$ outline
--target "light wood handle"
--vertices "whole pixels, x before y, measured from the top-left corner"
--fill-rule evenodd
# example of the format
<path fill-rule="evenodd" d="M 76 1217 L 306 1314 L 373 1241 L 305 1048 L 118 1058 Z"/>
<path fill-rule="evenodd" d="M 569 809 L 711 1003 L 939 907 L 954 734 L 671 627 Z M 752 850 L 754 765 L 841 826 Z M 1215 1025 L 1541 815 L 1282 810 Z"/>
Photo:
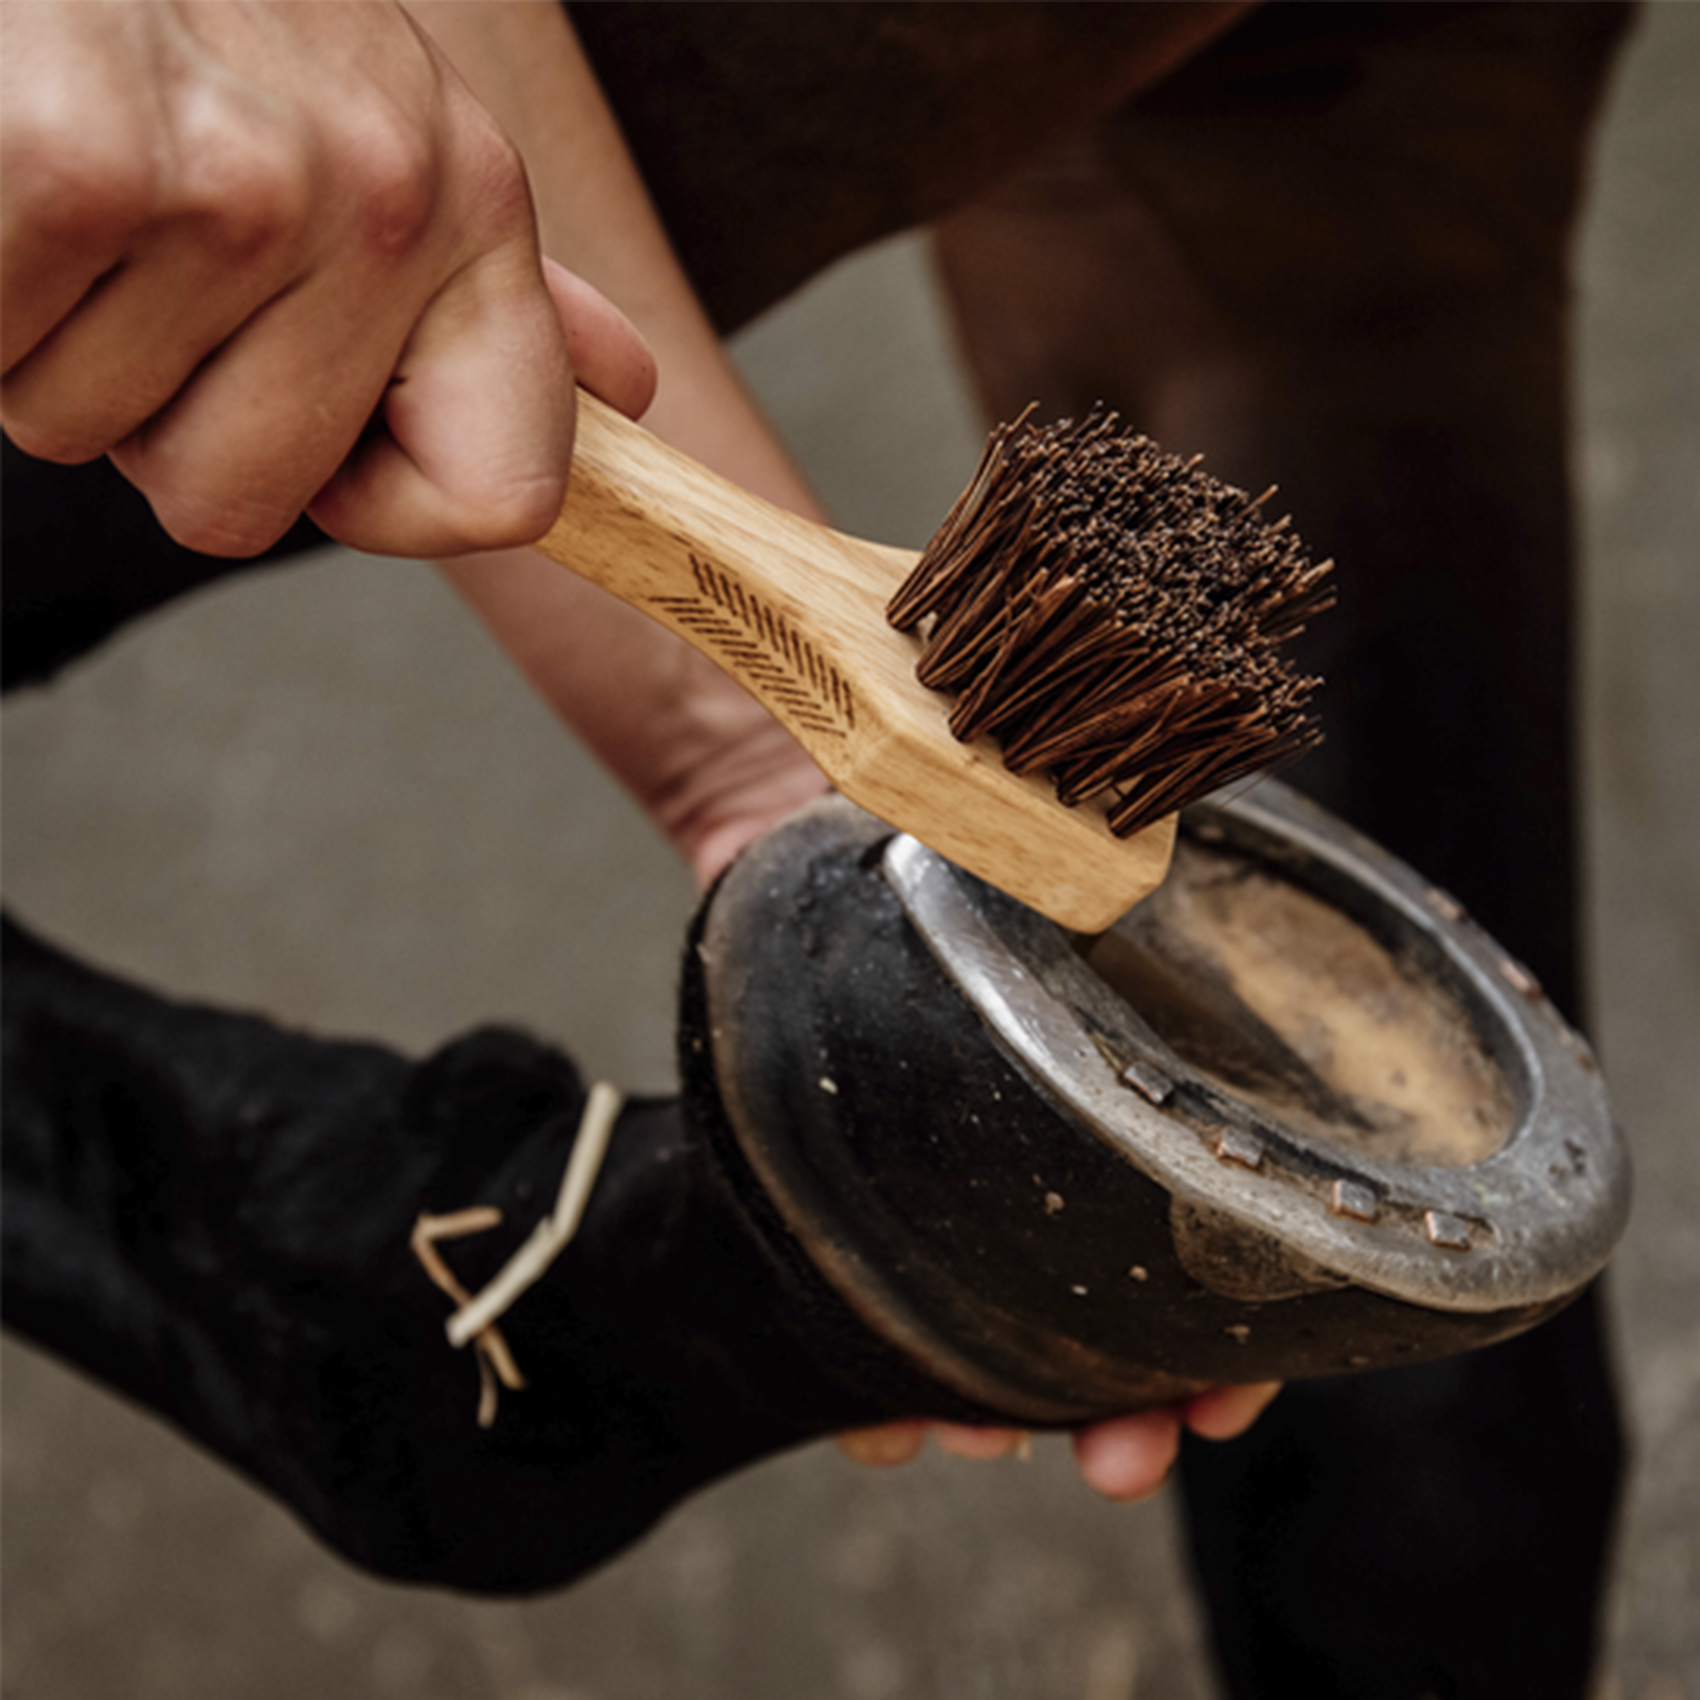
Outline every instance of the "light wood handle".
<path fill-rule="evenodd" d="M 991 744 L 961 745 L 948 732 L 945 701 L 913 678 L 917 641 L 887 624 L 884 607 L 913 564 L 915 553 L 851 538 L 782 510 L 733 485 L 583 393 L 567 503 L 537 549 L 678 633 L 743 685 L 792 732 L 846 797 L 960 865 L 1071 928 L 1100 931 L 1162 881 L 1175 835 L 1172 819 L 1124 841 L 1110 833 L 1099 810 L 1063 808 L 1046 782 L 1009 775 Z"/>

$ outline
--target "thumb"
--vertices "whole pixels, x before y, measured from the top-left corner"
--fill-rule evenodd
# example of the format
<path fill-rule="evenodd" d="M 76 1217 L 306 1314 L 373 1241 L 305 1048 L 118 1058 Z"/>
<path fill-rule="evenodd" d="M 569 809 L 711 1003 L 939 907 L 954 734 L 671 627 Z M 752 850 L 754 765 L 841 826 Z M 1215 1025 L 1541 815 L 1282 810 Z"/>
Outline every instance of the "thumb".
<path fill-rule="evenodd" d="M 635 421 L 653 402 L 658 376 L 655 356 L 630 319 L 597 289 L 553 260 L 543 258 L 544 279 L 567 336 L 569 357 L 577 383 Z"/>
<path fill-rule="evenodd" d="M 563 500 L 572 447 L 575 407 L 569 334 L 551 288 L 541 287 L 535 257 L 527 248 L 513 246 L 483 256 L 450 279 L 423 311 L 399 358 L 380 410 L 354 451 L 307 509 L 327 534 L 352 547 L 380 554 L 439 557 L 529 543 L 551 525 Z"/>

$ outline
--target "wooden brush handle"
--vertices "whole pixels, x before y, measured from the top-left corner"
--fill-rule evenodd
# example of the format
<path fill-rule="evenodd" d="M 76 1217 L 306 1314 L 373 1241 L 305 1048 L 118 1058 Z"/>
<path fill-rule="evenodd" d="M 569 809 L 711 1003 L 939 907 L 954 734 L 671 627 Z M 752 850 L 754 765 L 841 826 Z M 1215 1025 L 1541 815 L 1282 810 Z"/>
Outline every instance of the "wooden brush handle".
<path fill-rule="evenodd" d="M 1062 808 L 1046 782 L 1009 775 L 991 744 L 959 745 L 948 732 L 945 700 L 915 682 L 916 640 L 888 626 L 884 607 L 917 558 L 913 552 L 853 539 L 778 508 L 734 486 L 581 391 L 578 431 L 568 496 L 560 518 L 535 548 L 677 632 L 745 687 L 797 737 L 840 792 L 889 823 L 1064 924 L 1092 931 L 1107 925 L 1161 882 L 1174 838 L 1172 820 L 1124 841 L 1110 834 L 1098 810 Z"/>
<path fill-rule="evenodd" d="M 913 553 L 858 541 L 778 508 L 728 482 L 583 393 L 568 497 L 558 522 L 534 547 L 677 632 L 719 664 L 774 713 L 829 770 L 876 731 L 876 713 L 851 676 L 901 679 L 913 665 L 913 643 L 886 626 L 882 608 L 915 559 Z"/>

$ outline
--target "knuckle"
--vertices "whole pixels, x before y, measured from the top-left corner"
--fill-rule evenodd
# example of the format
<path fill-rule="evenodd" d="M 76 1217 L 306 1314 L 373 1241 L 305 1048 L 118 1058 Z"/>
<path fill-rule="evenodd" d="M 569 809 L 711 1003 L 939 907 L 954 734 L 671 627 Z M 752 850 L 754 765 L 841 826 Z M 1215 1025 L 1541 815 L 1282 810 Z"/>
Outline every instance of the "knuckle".
<path fill-rule="evenodd" d="M 468 551 L 515 547 L 531 543 L 549 529 L 559 515 L 566 488 L 566 478 L 538 472 L 528 477 L 517 476 L 489 484 L 462 499 L 457 528 Z"/>
<path fill-rule="evenodd" d="M 481 228 L 491 235 L 509 235 L 517 228 L 531 233 L 535 222 L 529 180 L 522 155 L 507 134 L 480 113 L 478 119 L 462 127 L 459 145 L 459 160 L 466 198 Z"/>
<path fill-rule="evenodd" d="M 112 460 L 147 499 L 159 524 L 175 542 L 199 554 L 236 559 L 256 556 L 285 534 L 296 512 L 268 496 L 260 487 L 262 480 L 235 475 L 234 469 L 211 473 L 202 465 L 186 466 L 178 453 L 149 442 L 145 436 L 128 440 L 112 451 Z"/>
<path fill-rule="evenodd" d="M 310 149 L 303 138 L 285 126 L 257 123 L 234 103 L 209 96 L 185 125 L 183 180 L 177 193 L 181 212 L 202 225 L 205 236 L 231 265 L 251 264 L 280 249 L 292 247 L 307 233 L 314 215 L 315 175 Z"/>
<path fill-rule="evenodd" d="M 198 495 L 153 494 L 149 495 L 157 519 L 169 535 L 182 546 L 197 553 L 220 558 L 245 559 L 259 554 L 283 536 L 289 526 L 291 518 L 253 508 L 208 500 Z"/>
<path fill-rule="evenodd" d="M 108 145 L 105 133 L 65 136 L 42 128 L 30 135 L 9 138 L 4 161 L 6 239 L 57 249 L 77 248 L 91 241 L 107 242 L 113 233 L 131 230 L 144 223 L 156 206 L 157 181 L 152 161 L 145 152 Z"/>
<path fill-rule="evenodd" d="M 57 372 L 28 363 L 11 374 L 0 388 L 0 421 L 16 447 L 31 457 L 61 465 L 76 465 L 95 459 L 123 438 L 145 414 L 146 408 L 138 405 L 122 384 L 109 379 L 94 385 L 61 381 Z"/>
<path fill-rule="evenodd" d="M 370 256 L 381 263 L 402 260 L 412 253 L 430 233 L 440 204 L 441 173 L 436 149 L 428 136 L 398 116 L 362 126 L 357 143 L 348 152 L 356 236 Z"/>
<path fill-rule="evenodd" d="M 76 465 L 97 457 L 103 445 L 90 443 L 59 421 L 35 416 L 26 409 L 8 406 L 0 414 L 0 423 L 13 444 L 28 457 L 60 465 Z"/>
<path fill-rule="evenodd" d="M 499 519 L 509 544 L 516 545 L 532 542 L 550 528 L 559 516 L 566 489 L 566 477 L 543 473 L 512 485 L 492 503 L 492 520 Z"/>
<path fill-rule="evenodd" d="M 216 203 L 208 209 L 214 237 L 227 263 L 239 266 L 252 264 L 271 254 L 296 247 L 307 229 L 312 201 L 310 174 L 300 161 L 289 156 L 264 160 L 227 160 L 220 172 L 225 179 Z"/>

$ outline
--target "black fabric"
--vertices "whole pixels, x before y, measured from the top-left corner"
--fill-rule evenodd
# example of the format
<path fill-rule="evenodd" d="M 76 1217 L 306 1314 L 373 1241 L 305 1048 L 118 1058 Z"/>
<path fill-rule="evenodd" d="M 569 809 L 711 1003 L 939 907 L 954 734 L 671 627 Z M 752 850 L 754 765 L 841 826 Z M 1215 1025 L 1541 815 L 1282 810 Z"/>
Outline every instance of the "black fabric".
<path fill-rule="evenodd" d="M 720 331 L 732 332 L 849 251 L 944 214 L 1007 174 L 1049 141 L 1104 114 L 1230 25 L 1242 7 L 1196 0 L 1143 0 L 1137 5 L 1103 5 L 1091 0 L 967 0 L 856 0 L 849 4 L 772 5 L 765 0 L 647 0 L 640 5 L 568 0 L 574 24 L 693 285 Z"/>
<path fill-rule="evenodd" d="M 46 682 L 64 665 L 98 646 L 127 623 L 227 575 L 283 562 L 327 540 L 305 517 L 256 562 L 201 555 L 177 544 L 155 523 L 145 498 L 105 459 L 78 466 L 59 466 L 27 458 L 6 438 L 0 436 L 0 558 L 4 564 L 4 621 L 0 628 L 0 689 Z"/>
<path fill-rule="evenodd" d="M 1286 1388 L 1245 1441 L 1223 1446 L 1187 1439 L 1181 1472 L 1190 1552 L 1228 1693 L 1236 1696 L 1303 1695 L 1309 1700 L 1487 1700 L 1497 1695 L 1580 1696 L 1588 1691 L 1598 1629 L 1598 1601 L 1625 1459 L 1596 1287 L 1567 1311 L 1523 1337 L 1447 1362 Z"/>
<path fill-rule="evenodd" d="M 478 1428 L 476 1364 L 443 1334 L 452 1303 L 429 1281 L 408 1243 L 417 1215 L 495 1204 L 502 1225 L 439 1248 L 465 1287 L 477 1292 L 553 1205 L 586 1095 L 575 1068 L 557 1052 L 513 1030 L 481 1029 L 416 1064 L 382 1047 L 297 1034 L 251 1016 L 174 1002 L 81 966 L 8 921 L 5 927 L 5 1322 L 163 1417 L 275 1495 L 345 1557 L 384 1576 L 502 1594 L 560 1586 L 614 1555 L 689 1492 L 741 1464 L 836 1429 L 914 1412 L 973 1415 L 867 1333 L 818 1278 L 697 1125 L 719 1117 L 713 1082 L 694 1069 L 689 1120 L 674 1102 L 636 1101 L 623 1110 L 577 1237 L 499 1323 L 528 1388 L 501 1392 L 494 1425 Z"/>

